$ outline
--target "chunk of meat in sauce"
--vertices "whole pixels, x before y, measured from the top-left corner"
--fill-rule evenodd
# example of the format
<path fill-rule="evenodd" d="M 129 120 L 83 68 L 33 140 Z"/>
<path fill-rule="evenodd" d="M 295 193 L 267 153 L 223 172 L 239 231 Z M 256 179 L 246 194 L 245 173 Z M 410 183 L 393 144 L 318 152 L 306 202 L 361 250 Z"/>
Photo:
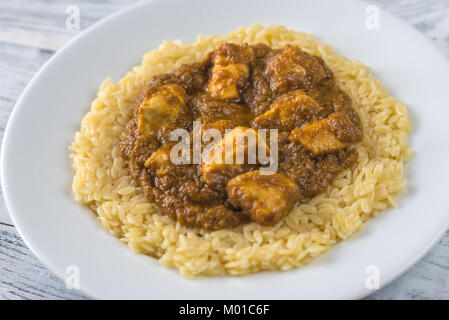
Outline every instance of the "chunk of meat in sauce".
<path fill-rule="evenodd" d="M 298 89 L 284 94 L 277 98 L 269 110 L 255 118 L 252 123 L 255 128 L 271 128 L 283 131 L 290 131 L 301 126 L 305 123 L 311 122 L 324 116 L 326 116 L 326 110 L 318 103 L 316 101 L 301 90 Z"/>
<path fill-rule="evenodd" d="M 161 178 L 161 179 L 175 169 L 175 165 L 171 159 L 170 155 L 172 148 L 176 143 L 172 142 L 166 144 L 155 151 L 151 155 L 145 162 L 144 166 L 151 171 L 155 177 Z"/>
<path fill-rule="evenodd" d="M 215 51 L 215 55 L 213 61 L 212 75 L 209 84 L 208 91 L 212 97 L 223 99 L 235 99 L 239 98 L 239 90 L 243 88 L 249 75 L 250 67 L 254 59 L 254 53 L 252 47 L 245 45 L 241 46 L 229 43 L 224 43 Z"/>
<path fill-rule="evenodd" d="M 270 58 L 267 64 L 266 72 L 269 78 L 270 87 L 273 92 L 282 93 L 290 89 L 297 88 L 306 89 L 326 78 L 329 77 L 330 71 L 325 65 L 323 60 L 318 57 L 310 55 L 298 48 L 293 46 L 287 45 L 282 51 Z"/>
<path fill-rule="evenodd" d="M 158 135 L 160 130 L 166 127 L 172 127 L 181 114 L 187 112 L 185 100 L 186 98 L 186 94 L 183 88 L 175 84 L 169 84 L 156 88 L 148 97 L 143 100 L 138 109 L 138 122 L 137 131 L 139 135 L 146 136 L 151 136 Z"/>
<path fill-rule="evenodd" d="M 200 171 L 205 182 L 212 187 L 224 187 L 229 180 L 234 177 L 250 170 L 258 165 L 257 152 L 264 152 L 264 155 L 269 155 L 269 148 L 265 141 L 262 139 L 254 129 L 238 126 L 227 133 L 220 142 L 213 146 L 203 159 Z"/>
<path fill-rule="evenodd" d="M 264 175 L 258 170 L 239 175 L 228 182 L 227 189 L 228 196 L 233 206 L 240 208 L 254 221 L 264 225 L 273 225 L 277 223 L 291 211 L 298 200 L 300 196 L 299 188 L 293 181 L 282 174 L 276 173 L 269 175 Z"/>
<path fill-rule="evenodd" d="M 333 113 L 328 117 L 324 119 L 315 121 L 310 124 L 303 127 L 292 130 L 290 138 L 291 142 L 299 142 L 315 156 L 320 154 L 336 152 L 345 148 L 347 144 L 360 141 L 363 137 L 363 132 L 357 114 L 352 114 L 353 118 L 352 120 L 350 115 L 340 111 L 338 111 Z"/>
<path fill-rule="evenodd" d="M 293 130 L 290 136 L 290 140 L 293 142 L 299 142 L 315 156 L 321 154 L 325 153 L 329 153 L 341 150 L 345 148 L 345 144 L 337 138 L 330 128 L 329 123 L 329 118 L 316 121 L 308 125 L 303 128 L 297 128 Z"/>

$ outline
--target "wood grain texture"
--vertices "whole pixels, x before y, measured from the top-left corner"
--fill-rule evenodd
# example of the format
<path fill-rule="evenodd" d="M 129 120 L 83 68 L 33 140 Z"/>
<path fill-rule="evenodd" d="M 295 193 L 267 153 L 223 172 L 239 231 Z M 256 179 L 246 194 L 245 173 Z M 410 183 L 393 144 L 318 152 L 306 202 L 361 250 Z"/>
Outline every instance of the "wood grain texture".
<path fill-rule="evenodd" d="M 139 1 L 137 0 L 27 0 L 23 1 L 11 0 L 1 0 L 0 6 L 0 139 L 2 139 L 6 123 L 17 99 L 27 84 L 39 69 L 53 54 L 60 47 L 90 25 L 113 12 Z M 39 262 L 26 246 L 14 228 L 6 210 L 0 189 L 0 299 L 86 299 L 80 292 L 67 289 L 64 283 L 53 275 Z M 426 256 L 404 275 L 383 289 L 374 292 L 366 299 L 449 299 L 449 232 Z M 399 17 L 418 29 L 442 51 L 449 58 L 449 0 L 379 0 L 363 1 L 368 5 L 374 4 Z M 68 5 L 77 5 L 80 9 L 80 31 L 66 29 L 65 22 L 67 16 L 65 10 Z"/>
<path fill-rule="evenodd" d="M 0 276 L 0 299 L 84 299 L 85 297 L 76 290 L 69 290 L 62 281 L 50 273 L 30 252 L 16 231 L 14 227 L 0 224 Z"/>

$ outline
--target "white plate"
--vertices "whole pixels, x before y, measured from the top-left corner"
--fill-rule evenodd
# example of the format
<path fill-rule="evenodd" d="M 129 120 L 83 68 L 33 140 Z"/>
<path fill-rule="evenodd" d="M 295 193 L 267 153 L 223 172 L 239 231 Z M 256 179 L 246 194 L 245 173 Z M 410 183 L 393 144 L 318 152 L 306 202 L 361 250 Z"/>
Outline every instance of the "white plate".
<path fill-rule="evenodd" d="M 443 234 L 449 224 L 449 203 L 447 199 L 447 186 L 449 179 L 449 113 L 447 91 L 448 62 L 418 32 L 384 12 L 380 12 L 380 30 L 370 30 L 365 27 L 367 5 L 350 1 L 263 1 L 259 0 L 193 1 L 174 0 L 143 3 L 98 23 L 55 54 L 30 83 L 16 104 L 7 128 L 3 145 L 1 173 L 5 200 L 9 211 L 20 233 L 34 253 L 53 271 L 63 279 L 67 265 L 79 266 L 82 291 L 95 298 L 142 298 L 235 299 L 359 298 L 372 292 L 365 287 L 367 266 L 376 265 L 380 269 L 380 285 L 388 283 L 420 259 Z M 71 188 L 72 174 L 68 147 L 102 80 L 110 75 L 116 82 L 133 66 L 139 64 L 142 54 L 155 48 L 164 40 L 194 41 L 196 35 L 223 34 L 253 22 L 265 25 L 278 24 L 315 34 L 319 39 L 333 45 L 339 53 L 369 65 L 392 94 L 407 104 L 415 128 L 410 142 L 416 154 L 405 171 L 410 182 L 399 203 L 399 208 L 386 212 L 367 223 L 364 229 L 349 240 L 339 243 L 328 252 L 305 267 L 284 273 L 272 272 L 240 277 L 203 278 L 194 280 L 183 279 L 176 271 L 163 267 L 155 260 L 145 256 L 132 254 L 126 246 L 103 230 L 92 213 L 72 200 Z"/>

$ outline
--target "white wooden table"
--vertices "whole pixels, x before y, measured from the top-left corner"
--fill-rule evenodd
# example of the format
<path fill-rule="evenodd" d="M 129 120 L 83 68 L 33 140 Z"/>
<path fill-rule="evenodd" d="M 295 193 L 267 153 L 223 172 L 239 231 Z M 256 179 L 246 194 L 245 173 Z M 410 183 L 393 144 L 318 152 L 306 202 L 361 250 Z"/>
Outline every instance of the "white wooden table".
<path fill-rule="evenodd" d="M 137 2 L 137 0 L 27 0 L 23 1 L 11 0 L 1 0 L 0 5 L 0 139 L 2 137 L 9 115 L 18 97 L 32 77 L 47 60 L 65 43 L 90 25 L 113 12 Z M 63 282 L 50 273 L 35 257 L 26 246 L 18 234 L 9 217 L 2 198 L 0 200 L 0 299 L 87 299 L 81 293 L 66 288 Z M 426 256 L 404 275 L 386 287 L 373 293 L 368 299 L 449 299 L 449 232 Z M 367 4 L 374 4 L 398 16 L 421 31 L 449 58 L 449 0 L 364 0 Z M 66 26 L 66 8 L 71 5 L 77 5 L 80 11 L 80 30 L 69 30 Z"/>

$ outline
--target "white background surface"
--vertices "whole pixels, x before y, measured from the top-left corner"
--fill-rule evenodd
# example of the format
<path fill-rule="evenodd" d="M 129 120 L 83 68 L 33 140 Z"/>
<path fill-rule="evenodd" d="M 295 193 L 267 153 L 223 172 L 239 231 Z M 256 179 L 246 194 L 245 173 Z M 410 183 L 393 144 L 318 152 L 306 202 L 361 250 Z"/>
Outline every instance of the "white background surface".
<path fill-rule="evenodd" d="M 118 9 L 128 5 L 131 1 L 41 1 L 33 1 L 4 1 L 0 3 L 0 75 L 0 130 L 3 130 L 10 112 L 17 98 L 30 78 L 49 57 L 62 45 L 77 33 L 65 28 L 65 7 L 70 4 L 79 5 L 81 12 L 81 30 L 97 20 Z M 17 235 L 2 202 L 0 208 L 0 297 L 6 299 L 29 298 L 82 298 L 76 291 L 66 289 L 63 283 L 50 274 L 32 255 Z M 388 286 L 373 294 L 370 298 L 410 298 L 425 299 L 430 298 L 449 299 L 449 236 L 447 235 L 429 254 L 407 273 Z M 410 1 L 371 1 L 366 4 L 376 4 L 405 20 L 419 29 L 435 43 L 449 57 L 449 1 Z"/>

